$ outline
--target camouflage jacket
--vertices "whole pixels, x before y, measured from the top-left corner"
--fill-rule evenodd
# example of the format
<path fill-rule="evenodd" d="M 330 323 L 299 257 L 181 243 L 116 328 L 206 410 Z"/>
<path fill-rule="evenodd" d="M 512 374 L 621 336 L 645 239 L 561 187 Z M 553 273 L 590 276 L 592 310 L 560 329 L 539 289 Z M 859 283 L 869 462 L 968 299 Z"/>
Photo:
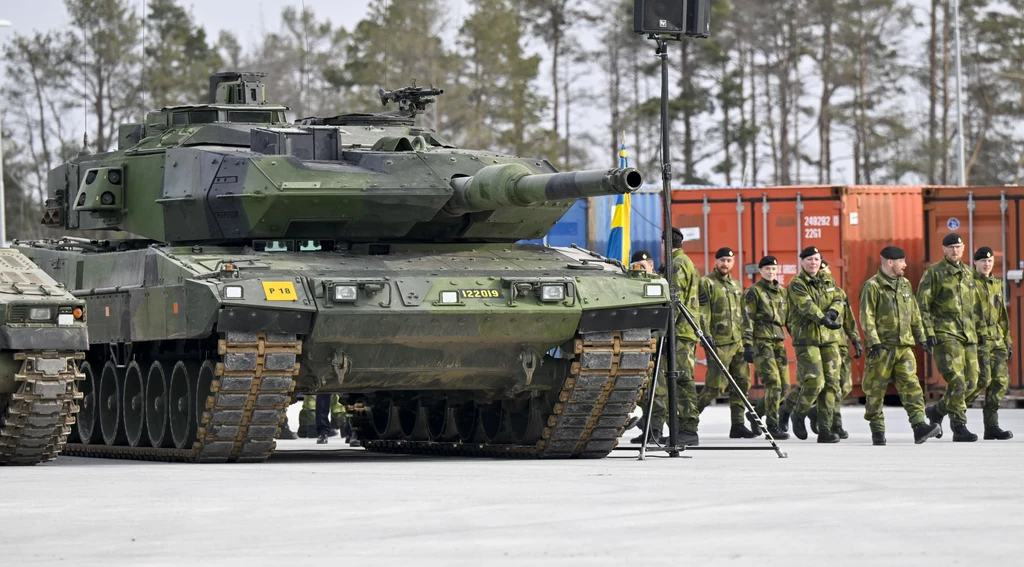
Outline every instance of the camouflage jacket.
<path fill-rule="evenodd" d="M 876 275 L 866 281 L 860 292 L 860 319 L 865 335 L 866 349 L 878 344 L 890 346 L 912 346 L 925 341 L 926 335 L 920 312 L 909 281 L 904 277 L 891 278 L 879 271 Z"/>
<path fill-rule="evenodd" d="M 684 304 L 699 324 L 698 288 L 700 277 L 695 266 L 690 258 L 680 249 L 675 249 L 672 254 L 675 283 L 677 287 L 680 302 Z M 697 341 L 697 335 L 680 313 L 676 321 L 676 338 L 691 341 Z"/>
<path fill-rule="evenodd" d="M 769 281 L 761 279 L 743 293 L 743 310 L 742 317 L 744 345 L 752 345 L 754 339 L 765 340 L 785 340 L 785 334 L 783 327 L 786 322 L 788 307 L 787 293 L 785 288 L 779 285 L 777 281 Z"/>
<path fill-rule="evenodd" d="M 861 342 L 860 336 L 856 321 L 850 305 L 848 295 L 835 281 L 830 275 L 825 275 L 835 286 L 843 304 L 843 308 L 839 313 L 840 317 L 838 321 L 842 324 L 842 330 L 848 340 L 852 343 L 857 343 Z M 842 342 L 842 335 L 839 335 L 838 341 Z"/>
<path fill-rule="evenodd" d="M 926 334 L 943 338 L 955 338 L 969 344 L 978 342 L 974 321 L 976 314 L 975 308 L 976 286 L 972 271 L 962 263 L 954 264 L 944 259 L 926 269 L 916 294 Z"/>
<path fill-rule="evenodd" d="M 826 328 L 819 323 L 829 309 L 842 313 L 843 305 L 835 284 L 821 273 L 813 277 L 802 269 L 797 276 L 792 279 L 787 289 L 787 295 L 789 306 L 787 325 L 795 346 L 819 346 L 839 342 L 839 331 Z"/>
<path fill-rule="evenodd" d="M 698 288 L 701 328 L 713 338 L 717 345 L 727 345 L 740 342 L 743 330 L 742 323 L 742 288 L 740 283 L 728 275 L 722 276 L 716 270 L 700 280 Z"/>
<path fill-rule="evenodd" d="M 974 275 L 977 295 L 976 308 L 976 330 L 979 337 L 984 336 L 993 348 L 1001 350 L 1012 345 L 1012 340 L 1009 332 L 1008 315 L 1003 299 L 1003 283 L 1001 279 L 983 275 L 975 271 Z"/>

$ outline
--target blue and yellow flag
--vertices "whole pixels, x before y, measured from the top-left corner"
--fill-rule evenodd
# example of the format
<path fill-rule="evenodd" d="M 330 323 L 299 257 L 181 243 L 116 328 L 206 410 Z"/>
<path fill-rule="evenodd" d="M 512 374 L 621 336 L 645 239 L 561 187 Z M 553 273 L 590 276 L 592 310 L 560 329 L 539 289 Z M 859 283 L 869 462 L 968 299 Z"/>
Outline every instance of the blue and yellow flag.
<path fill-rule="evenodd" d="M 630 259 L 630 228 L 631 206 L 631 194 L 617 195 L 613 208 L 606 257 L 618 260 L 627 266 Z M 624 133 L 622 134 L 619 156 L 619 168 L 629 167 Z"/>

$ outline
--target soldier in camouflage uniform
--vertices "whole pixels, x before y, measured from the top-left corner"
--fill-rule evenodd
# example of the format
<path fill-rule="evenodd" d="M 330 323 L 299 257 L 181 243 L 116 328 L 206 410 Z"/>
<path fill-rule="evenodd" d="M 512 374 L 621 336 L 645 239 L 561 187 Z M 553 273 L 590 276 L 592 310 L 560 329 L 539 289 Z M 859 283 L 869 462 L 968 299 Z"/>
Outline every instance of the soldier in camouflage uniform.
<path fill-rule="evenodd" d="M 677 404 L 677 413 L 679 417 L 679 432 L 677 443 L 681 446 L 694 446 L 699 443 L 698 426 L 697 395 L 693 377 L 697 336 L 681 313 L 677 313 L 675 333 L 676 339 L 676 369 L 679 374 L 676 382 Z M 681 231 L 673 228 L 672 235 L 674 277 L 679 299 L 696 319 L 699 310 L 698 297 L 698 283 L 700 278 L 694 264 L 681 248 L 683 240 Z M 660 433 L 667 417 L 667 387 L 664 374 L 658 380 L 651 419 L 652 440 L 661 440 Z M 664 373 L 666 368 L 663 363 L 660 371 Z"/>
<path fill-rule="evenodd" d="M 923 392 L 917 378 L 916 360 L 913 347 L 916 341 L 926 351 L 930 348 L 917 304 L 909 281 L 902 277 L 906 267 L 905 254 L 901 248 L 890 246 L 881 251 L 881 265 L 878 273 L 864 283 L 860 293 L 860 314 L 869 353 L 862 385 L 866 397 L 865 418 L 870 424 L 873 445 L 886 445 L 885 426 L 882 405 L 890 380 L 894 383 L 914 431 L 915 443 L 919 444 L 940 433 L 940 425 L 925 423 Z"/>
<path fill-rule="evenodd" d="M 1009 331 L 1008 316 L 1003 297 L 1003 281 L 991 276 L 995 259 L 991 247 L 981 247 L 974 254 L 977 297 L 975 319 L 978 338 L 979 379 L 976 388 L 967 394 L 965 403 L 968 408 L 981 393 L 985 393 L 984 408 L 984 440 L 1007 440 L 1013 437 L 1012 432 L 1001 429 L 998 424 L 998 412 L 1000 401 L 1007 392 L 1009 379 L 1008 362 L 1012 348 L 1012 340 Z"/>
<path fill-rule="evenodd" d="M 742 285 L 730 276 L 735 263 L 735 252 L 725 246 L 717 251 L 714 271 L 700 279 L 698 287 L 699 319 L 701 328 L 707 332 L 706 337 L 745 397 L 750 388 L 749 365 L 743 358 L 742 345 Z M 744 425 L 745 406 L 740 395 L 732 388 L 726 375 L 708 356 L 705 385 L 697 399 L 697 408 L 699 414 L 719 396 L 728 390 L 731 415 L 730 438 L 752 438 L 756 435 Z"/>
<path fill-rule="evenodd" d="M 864 352 L 856 322 L 846 292 L 835 282 L 827 261 L 822 260 L 821 271 L 836 287 L 837 292 L 841 297 L 844 307 L 840 315 L 840 320 L 845 337 L 841 336 L 838 345 L 840 357 L 840 387 L 833 418 L 832 431 L 842 439 L 847 439 L 849 435 L 842 425 L 841 408 L 844 400 L 852 391 L 852 360 L 846 338 L 854 347 L 854 354 L 852 358 L 860 358 Z M 816 404 L 808 415 L 813 433 L 817 433 Z"/>
<path fill-rule="evenodd" d="M 817 401 L 818 443 L 839 443 L 839 437 L 831 431 L 835 402 L 839 392 L 839 368 L 838 331 L 842 326 L 838 320 L 843 306 L 835 284 L 820 272 L 821 255 L 816 247 L 808 247 L 800 253 L 802 270 L 790 283 L 787 289 L 789 308 L 787 324 L 792 337 L 797 359 L 797 386 L 800 390 L 786 401 L 786 411 L 792 415 L 793 433 L 800 439 L 807 439 L 807 432 L 804 420 L 813 405 Z"/>
<path fill-rule="evenodd" d="M 940 400 L 926 409 L 926 414 L 930 422 L 940 424 L 948 413 L 954 434 L 953 442 L 975 442 L 978 437 L 967 429 L 965 396 L 976 387 L 978 379 L 978 357 L 975 321 L 976 284 L 972 271 L 960 261 L 964 247 L 962 239 L 958 234 L 949 234 L 943 240 L 944 259 L 929 267 L 922 277 L 918 290 L 917 298 L 929 343 L 933 346 L 936 364 L 947 383 L 946 392 Z"/>
<path fill-rule="evenodd" d="M 765 255 L 758 263 L 761 279 L 743 293 L 742 327 L 743 355 L 745 360 L 753 365 L 764 386 L 764 396 L 759 403 L 758 412 L 765 417 L 768 432 L 777 440 L 789 439 L 789 435 L 780 427 L 779 409 L 784 383 L 788 386 L 788 360 L 784 343 L 785 337 L 784 326 L 788 310 L 786 291 L 777 281 L 779 268 L 777 258 Z"/>

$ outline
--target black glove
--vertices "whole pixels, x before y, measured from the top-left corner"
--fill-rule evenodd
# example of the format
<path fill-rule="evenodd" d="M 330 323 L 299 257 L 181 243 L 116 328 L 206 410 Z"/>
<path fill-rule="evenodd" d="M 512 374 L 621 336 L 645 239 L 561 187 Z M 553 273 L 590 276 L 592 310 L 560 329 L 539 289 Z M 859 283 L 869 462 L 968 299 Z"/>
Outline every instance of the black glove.
<path fill-rule="evenodd" d="M 976 343 L 980 346 L 985 345 L 987 341 L 987 338 L 983 336 L 979 335 L 978 338 L 978 343 Z"/>
<path fill-rule="evenodd" d="M 788 365 L 790 361 L 789 361 L 787 356 L 784 355 L 781 361 L 782 365 Z"/>
<path fill-rule="evenodd" d="M 752 345 L 745 345 L 744 347 L 743 354 L 744 360 L 748 363 L 754 363 L 755 351 Z"/>
<path fill-rule="evenodd" d="M 929 355 L 933 355 L 933 347 L 931 341 L 931 337 L 929 339 L 923 342 L 919 343 L 920 348 Z"/>
<path fill-rule="evenodd" d="M 819 323 L 829 329 L 833 330 L 837 330 L 841 329 L 841 325 L 833 318 L 828 315 L 836 312 L 830 310 L 825 316 L 820 319 Z"/>
<path fill-rule="evenodd" d="M 1008 361 L 1012 358 L 1013 350 L 1012 345 L 1008 345 L 1007 348 L 1007 361 Z"/>
<path fill-rule="evenodd" d="M 939 344 L 938 338 L 933 335 L 928 337 L 927 338 L 927 343 L 931 346 L 933 347 Z"/>
<path fill-rule="evenodd" d="M 871 360 L 877 359 L 882 353 L 884 349 L 883 345 L 879 344 L 874 344 L 869 350 L 868 359 Z M 856 345 L 859 346 L 859 343 Z"/>
<path fill-rule="evenodd" d="M 855 351 L 854 359 L 858 359 L 862 357 L 864 353 L 863 345 L 860 342 L 856 342 L 853 344 Z"/>
<path fill-rule="evenodd" d="M 829 309 L 825 314 L 825 316 L 833 320 L 837 320 L 839 316 L 838 312 L 832 309 Z"/>
<path fill-rule="evenodd" d="M 716 348 L 716 343 L 714 339 L 711 335 L 705 335 L 705 339 L 706 339 L 708 345 L 713 348 Z"/>

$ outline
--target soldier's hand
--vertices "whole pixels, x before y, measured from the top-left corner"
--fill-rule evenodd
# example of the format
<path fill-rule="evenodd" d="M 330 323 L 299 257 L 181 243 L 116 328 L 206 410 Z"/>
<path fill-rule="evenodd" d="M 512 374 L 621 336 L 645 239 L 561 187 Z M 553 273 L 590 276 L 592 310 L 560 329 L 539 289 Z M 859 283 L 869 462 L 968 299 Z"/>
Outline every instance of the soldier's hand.
<path fill-rule="evenodd" d="M 876 344 L 871 347 L 868 355 L 868 359 L 872 360 L 876 359 L 881 355 L 884 348 L 882 344 Z M 863 352 L 861 347 L 860 351 Z M 859 346 L 859 343 L 856 345 Z"/>
<path fill-rule="evenodd" d="M 827 314 L 818 322 L 823 326 L 832 330 L 837 330 L 841 329 L 841 326 L 835 319 L 831 318 Z M 833 311 L 828 312 L 833 314 Z"/>
<path fill-rule="evenodd" d="M 1007 348 L 1007 361 L 1008 361 L 1012 358 L 1013 350 L 1012 345 L 1008 345 Z"/>
<path fill-rule="evenodd" d="M 857 359 L 861 358 L 864 354 L 864 350 L 862 345 L 859 341 L 854 343 L 855 353 L 854 358 Z"/>
<path fill-rule="evenodd" d="M 704 335 L 708 345 L 713 348 L 716 348 L 716 343 L 714 339 L 711 335 Z"/>
<path fill-rule="evenodd" d="M 748 363 L 754 363 L 755 351 L 752 345 L 745 345 L 743 353 L 744 360 Z"/>
<path fill-rule="evenodd" d="M 983 336 L 979 335 L 978 338 L 978 345 L 981 346 L 986 344 L 987 340 L 987 338 Z"/>
<path fill-rule="evenodd" d="M 832 320 L 837 320 L 839 316 L 838 312 L 833 309 L 829 309 L 825 314 L 826 317 Z"/>
<path fill-rule="evenodd" d="M 923 342 L 919 343 L 920 348 L 929 355 L 933 355 L 933 347 L 931 343 L 931 336 L 929 339 Z"/>
<path fill-rule="evenodd" d="M 932 335 L 927 337 L 927 341 L 928 345 L 933 347 L 939 344 L 939 342 L 936 336 Z"/>

